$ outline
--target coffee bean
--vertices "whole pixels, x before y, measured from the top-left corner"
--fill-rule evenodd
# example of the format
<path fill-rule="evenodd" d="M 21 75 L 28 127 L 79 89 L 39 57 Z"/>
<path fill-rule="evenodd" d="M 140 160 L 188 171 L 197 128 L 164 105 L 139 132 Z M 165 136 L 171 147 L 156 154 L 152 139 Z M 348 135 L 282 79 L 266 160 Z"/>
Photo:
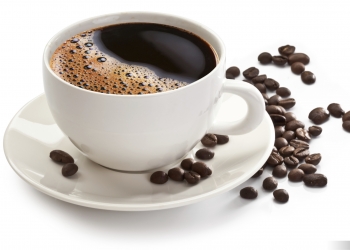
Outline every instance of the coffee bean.
<path fill-rule="evenodd" d="M 234 79 L 240 75 L 240 71 L 238 67 L 234 66 L 229 68 L 226 70 L 226 78 L 229 79 Z"/>
<path fill-rule="evenodd" d="M 294 147 L 295 148 L 304 148 L 309 149 L 309 144 L 307 142 L 295 139 L 294 139 L 290 141 L 290 145 Z"/>
<path fill-rule="evenodd" d="M 303 63 L 299 62 L 296 62 L 291 65 L 291 70 L 294 74 L 298 74 L 298 75 L 304 72 L 305 70 L 305 65 Z"/>
<path fill-rule="evenodd" d="M 343 122 L 348 121 L 350 121 L 350 111 L 349 111 L 343 115 L 342 120 Z"/>
<path fill-rule="evenodd" d="M 273 152 L 272 152 L 267 160 L 267 163 L 272 166 L 274 167 L 275 166 L 279 165 L 283 163 L 283 157 L 278 154 L 279 153 Z"/>
<path fill-rule="evenodd" d="M 212 147 L 216 146 L 217 142 L 217 137 L 213 134 L 207 133 L 209 134 L 207 134 L 201 139 L 201 143 L 205 146 L 208 147 Z"/>
<path fill-rule="evenodd" d="M 275 129 L 275 138 L 282 137 L 282 136 L 284 132 L 285 131 L 284 126 L 275 126 L 274 131 Z"/>
<path fill-rule="evenodd" d="M 247 69 L 243 72 L 243 74 L 246 79 L 250 79 L 254 78 L 259 75 L 259 71 L 258 69 L 254 67 L 251 67 Z"/>
<path fill-rule="evenodd" d="M 330 115 L 334 116 L 334 117 L 338 118 L 342 117 L 345 113 L 345 111 L 341 108 L 340 104 L 336 103 L 331 103 L 327 108 L 328 112 L 329 110 Z"/>
<path fill-rule="evenodd" d="M 285 165 L 283 164 L 279 164 L 281 165 L 277 165 L 276 168 L 275 166 L 272 172 L 272 175 L 276 177 L 281 178 L 285 177 L 287 174 L 287 169 Z"/>
<path fill-rule="evenodd" d="M 266 86 L 262 83 L 258 83 L 254 85 L 261 93 L 266 93 Z"/>
<path fill-rule="evenodd" d="M 289 198 L 289 195 L 287 191 L 283 189 L 278 189 L 273 192 L 273 196 L 275 197 L 276 201 L 283 203 L 284 203 L 288 202 Z"/>
<path fill-rule="evenodd" d="M 187 159 L 182 160 L 181 164 L 180 164 L 182 168 L 183 169 L 189 171 L 190 171 L 194 162 L 195 162 L 194 159 L 190 158 L 185 158 Z"/>
<path fill-rule="evenodd" d="M 271 54 L 267 52 L 265 52 L 261 53 L 258 57 L 258 61 L 263 64 L 266 64 L 271 63 L 272 59 L 272 55 Z"/>
<path fill-rule="evenodd" d="M 321 134 L 322 132 L 322 128 L 318 126 L 310 126 L 308 130 L 309 134 L 311 134 L 313 136 L 317 136 Z"/>
<path fill-rule="evenodd" d="M 305 160 L 306 163 L 315 165 L 315 166 L 319 164 L 322 158 L 322 155 L 318 153 L 314 153 L 316 154 L 312 154 L 306 157 Z"/>
<path fill-rule="evenodd" d="M 294 147 L 290 146 L 286 145 L 288 146 L 285 146 L 279 149 L 279 154 L 284 157 L 290 156 L 294 154 L 293 153 L 295 149 Z"/>
<path fill-rule="evenodd" d="M 275 114 L 284 115 L 285 111 L 283 107 L 275 105 L 270 105 L 266 107 L 266 110 L 268 114 Z"/>
<path fill-rule="evenodd" d="M 263 166 L 262 168 L 261 168 L 250 178 L 256 178 L 262 175 L 262 174 L 264 170 Z"/>
<path fill-rule="evenodd" d="M 218 145 L 227 144 L 225 143 L 229 142 L 229 136 L 227 135 L 223 135 L 215 134 L 215 135 L 217 138 L 217 143 Z"/>
<path fill-rule="evenodd" d="M 290 157 L 285 157 L 284 160 L 285 165 L 290 168 L 292 168 L 296 167 L 299 163 L 298 157 L 297 159 L 295 156 L 288 156 Z"/>
<path fill-rule="evenodd" d="M 282 46 L 278 48 L 278 50 L 281 55 L 288 56 L 294 53 L 295 51 L 295 47 L 290 45 L 284 45 L 286 46 Z"/>
<path fill-rule="evenodd" d="M 258 194 L 257 190 L 252 187 L 246 187 L 240 190 L 240 196 L 245 199 L 255 199 L 258 195 Z"/>
<path fill-rule="evenodd" d="M 312 174 L 316 172 L 317 170 L 317 169 L 313 164 L 309 164 L 305 163 L 303 164 L 301 164 L 298 168 L 302 170 L 304 170 L 302 171 L 306 174 Z"/>
<path fill-rule="evenodd" d="M 184 170 L 178 167 L 177 167 L 170 169 L 168 172 L 168 177 L 173 180 L 176 181 L 180 181 L 180 182 L 184 180 Z"/>
<path fill-rule="evenodd" d="M 296 138 L 296 136 L 294 131 L 292 131 L 288 130 L 290 131 L 285 131 L 282 136 L 284 138 L 289 142 L 294 139 Z"/>
<path fill-rule="evenodd" d="M 309 113 L 309 114 L 308 118 L 314 122 L 316 124 L 321 124 L 328 120 L 328 119 L 330 115 L 324 108 L 319 107 L 314 109 Z"/>
<path fill-rule="evenodd" d="M 316 79 L 316 77 L 312 72 L 308 71 L 304 71 L 301 75 L 301 77 L 302 81 L 306 84 L 311 84 L 315 83 Z"/>
<path fill-rule="evenodd" d="M 273 61 L 275 65 L 282 66 L 286 64 L 288 60 L 288 57 L 284 56 L 273 56 L 272 58 L 272 62 Z"/>
<path fill-rule="evenodd" d="M 306 130 L 302 128 L 298 128 L 296 131 L 296 135 L 298 139 L 303 141 L 307 141 L 307 142 L 311 140 L 311 138 L 307 130 Z"/>
<path fill-rule="evenodd" d="M 287 146 L 288 145 L 288 141 L 284 138 L 282 137 L 278 137 L 280 138 L 276 138 L 275 141 L 274 146 L 279 150 L 283 147 Z"/>
<path fill-rule="evenodd" d="M 76 164 L 72 163 L 66 163 L 62 168 L 62 175 L 66 177 L 74 175 L 78 170 L 78 166 Z"/>
<path fill-rule="evenodd" d="M 74 160 L 72 156 L 71 156 L 67 153 L 61 150 L 54 150 L 50 152 L 50 157 L 53 161 L 57 162 L 68 163 L 74 163 Z"/>
<path fill-rule="evenodd" d="M 276 189 L 278 185 L 278 183 L 276 179 L 272 177 L 267 177 L 263 182 L 263 187 L 265 190 L 269 190 L 270 191 Z"/>
<path fill-rule="evenodd" d="M 289 122 L 286 125 L 285 129 L 288 130 L 296 131 L 299 128 L 304 128 L 305 126 L 306 125 L 302 122 L 298 120 L 293 120 Z"/>
<path fill-rule="evenodd" d="M 286 124 L 286 120 L 284 116 L 283 115 L 271 114 L 270 117 L 272 121 L 275 126 L 284 126 Z"/>
<path fill-rule="evenodd" d="M 303 170 L 296 168 L 298 169 L 294 169 L 290 171 L 288 175 L 288 179 L 293 182 L 298 182 L 302 181 L 305 174 L 304 174 Z"/>
<path fill-rule="evenodd" d="M 189 171 L 191 172 L 186 172 L 184 175 L 185 180 L 190 184 L 195 185 L 193 184 L 197 184 L 200 180 L 201 178 L 199 174 L 193 171 Z"/>
<path fill-rule="evenodd" d="M 285 108 L 285 109 L 289 109 L 293 107 L 294 105 L 295 107 L 296 102 L 294 98 L 289 98 L 285 99 L 279 100 L 278 106 L 279 105 Z"/>
<path fill-rule="evenodd" d="M 328 181 L 326 176 L 325 176 L 322 174 L 309 174 L 304 176 L 303 180 L 306 186 L 315 187 L 322 187 L 326 186 Z"/>
<path fill-rule="evenodd" d="M 345 130 L 348 132 L 350 132 L 350 121 L 347 121 L 343 122 L 342 126 L 344 129 Z"/>
<path fill-rule="evenodd" d="M 196 172 L 197 173 L 202 177 L 200 178 L 205 178 L 212 174 L 212 170 L 203 162 L 195 162 L 192 166 L 192 171 Z"/>
<path fill-rule="evenodd" d="M 272 90 L 277 90 L 280 86 L 280 84 L 276 81 L 274 79 L 268 78 L 264 81 L 264 83 L 267 89 Z"/>
<path fill-rule="evenodd" d="M 155 184 L 163 184 L 167 182 L 168 180 L 168 176 L 165 172 L 161 171 L 157 171 L 153 173 L 150 178 L 150 181 Z"/>
<path fill-rule="evenodd" d="M 296 120 L 297 119 L 295 114 L 291 112 L 286 112 L 284 116 L 286 117 L 286 123 L 288 123 L 293 120 Z"/>
<path fill-rule="evenodd" d="M 208 160 L 213 158 L 215 154 L 214 152 L 206 148 L 205 148 L 198 150 L 196 153 L 196 157 L 203 160 Z"/>
<path fill-rule="evenodd" d="M 309 149 L 303 148 L 296 148 L 293 153 L 293 156 L 299 159 L 300 160 L 301 160 L 308 156 L 309 154 Z"/>
<path fill-rule="evenodd" d="M 278 105 L 279 101 L 281 98 L 279 95 L 274 95 L 270 97 L 268 101 L 268 105 Z"/>
<path fill-rule="evenodd" d="M 291 54 L 288 58 L 288 64 L 291 65 L 295 63 L 296 62 L 300 62 L 304 64 L 305 65 L 307 65 L 310 61 L 310 59 L 306 54 L 302 53 L 293 53 L 295 54 Z"/>
<path fill-rule="evenodd" d="M 265 75 L 260 75 L 252 79 L 252 83 L 257 84 L 258 83 L 262 83 L 266 80 L 267 76 Z"/>
<path fill-rule="evenodd" d="M 285 87 L 281 87 L 276 90 L 276 94 L 277 94 L 282 97 L 287 97 L 291 95 L 291 91 L 287 88 Z"/>

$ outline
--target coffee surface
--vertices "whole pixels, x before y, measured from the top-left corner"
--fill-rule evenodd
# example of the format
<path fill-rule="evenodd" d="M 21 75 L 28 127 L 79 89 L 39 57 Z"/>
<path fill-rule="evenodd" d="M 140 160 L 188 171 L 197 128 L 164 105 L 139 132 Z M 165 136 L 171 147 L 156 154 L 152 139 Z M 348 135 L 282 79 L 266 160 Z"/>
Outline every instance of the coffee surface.
<path fill-rule="evenodd" d="M 62 79 L 78 87 L 85 89 L 108 94 L 147 94 L 173 90 L 187 85 L 205 76 L 215 68 L 217 61 L 217 56 L 214 49 L 205 41 L 192 33 L 171 26 L 149 23 L 128 23 L 104 27 L 79 33 L 59 46 L 52 56 L 50 63 L 52 70 Z"/>

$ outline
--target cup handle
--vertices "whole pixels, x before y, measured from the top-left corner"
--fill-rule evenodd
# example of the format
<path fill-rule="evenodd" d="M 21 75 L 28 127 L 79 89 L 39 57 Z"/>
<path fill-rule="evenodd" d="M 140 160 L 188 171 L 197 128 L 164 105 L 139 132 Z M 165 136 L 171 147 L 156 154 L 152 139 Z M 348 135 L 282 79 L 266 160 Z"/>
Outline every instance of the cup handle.
<path fill-rule="evenodd" d="M 248 111 L 246 115 L 243 119 L 237 121 L 231 122 L 220 122 L 214 121 L 208 132 L 211 133 L 230 135 L 239 135 L 243 134 L 248 133 L 256 128 L 262 121 L 265 114 L 265 104 L 262 96 L 260 92 L 254 87 L 248 83 L 242 81 L 226 79 L 223 88 L 223 92 L 234 94 L 239 96 L 243 98 L 246 102 L 248 106 Z"/>

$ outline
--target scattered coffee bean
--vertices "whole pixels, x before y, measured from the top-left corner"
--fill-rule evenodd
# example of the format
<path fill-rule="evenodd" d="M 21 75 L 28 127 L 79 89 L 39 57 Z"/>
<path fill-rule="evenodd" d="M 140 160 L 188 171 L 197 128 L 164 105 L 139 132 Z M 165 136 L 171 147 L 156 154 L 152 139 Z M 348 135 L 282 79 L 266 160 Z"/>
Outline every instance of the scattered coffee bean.
<path fill-rule="evenodd" d="M 189 171 L 190 171 L 194 162 L 195 162 L 194 159 L 190 158 L 185 158 L 187 159 L 182 160 L 181 164 L 180 164 L 182 168 L 183 169 Z"/>
<path fill-rule="evenodd" d="M 273 192 L 273 196 L 275 197 L 276 201 L 283 203 L 284 203 L 288 202 L 289 198 L 289 195 L 287 191 L 283 189 L 278 189 Z"/>
<path fill-rule="evenodd" d="M 290 168 L 292 168 L 296 167 L 299 163 L 298 157 L 297 159 L 295 156 L 288 156 L 290 157 L 285 157 L 284 160 L 285 165 Z"/>
<path fill-rule="evenodd" d="M 310 59 L 306 54 L 302 53 L 293 53 L 295 54 L 291 54 L 288 58 L 288 64 L 291 65 L 295 63 L 296 62 L 300 62 L 304 64 L 305 65 L 307 65 L 310 61 Z"/>
<path fill-rule="evenodd" d="M 272 175 L 276 177 L 281 178 L 285 177 L 287 174 L 287 169 L 285 165 L 283 164 L 279 164 L 281 165 L 277 165 L 276 168 L 275 166 L 272 172 Z"/>
<path fill-rule="evenodd" d="M 314 153 L 316 154 L 312 154 L 306 157 L 305 160 L 306 163 L 315 165 L 315 166 L 319 164 L 322 158 L 322 155 L 319 153 Z"/>
<path fill-rule="evenodd" d="M 78 166 L 76 164 L 72 163 L 66 163 L 62 168 L 62 175 L 66 177 L 74 175 L 78 170 Z"/>
<path fill-rule="evenodd" d="M 315 187 L 323 187 L 327 185 L 327 177 L 322 174 L 309 174 L 304 176 L 303 180 L 306 186 Z"/>
<path fill-rule="evenodd" d="M 247 69 L 243 72 L 243 74 L 246 79 L 250 79 L 254 78 L 259 75 L 259 71 L 258 69 L 254 67 L 251 67 Z"/>
<path fill-rule="evenodd" d="M 288 60 L 288 57 L 284 56 L 273 56 L 272 58 L 272 62 L 273 61 L 275 65 L 282 66 L 286 64 Z"/>
<path fill-rule="evenodd" d="M 314 109 L 309 113 L 309 114 L 308 118 L 314 122 L 316 124 L 321 124 L 328 120 L 328 119 L 330 115 L 324 108 L 319 107 Z"/>
<path fill-rule="evenodd" d="M 294 147 L 295 148 L 304 148 L 309 149 L 309 144 L 307 142 L 295 139 L 294 139 L 290 141 L 290 145 Z"/>
<path fill-rule="evenodd" d="M 261 93 L 266 93 L 266 86 L 262 83 L 258 83 L 254 85 Z"/>
<path fill-rule="evenodd" d="M 270 97 L 268 101 L 268 105 L 278 105 L 278 104 L 281 99 L 282 98 L 278 95 L 274 95 Z"/>
<path fill-rule="evenodd" d="M 264 170 L 263 166 L 262 168 L 261 168 L 250 178 L 256 178 L 262 175 L 262 174 Z"/>
<path fill-rule="evenodd" d="M 191 172 L 186 172 L 184 175 L 185 180 L 190 184 L 195 185 L 193 184 L 197 184 L 200 180 L 201 178 L 199 174 L 193 171 L 189 171 Z"/>
<path fill-rule="evenodd" d="M 304 174 L 303 170 L 302 170 L 298 168 L 296 169 L 294 169 L 290 171 L 288 175 L 288 179 L 293 182 L 298 182 L 302 181 L 305 174 Z"/>
<path fill-rule="evenodd" d="M 268 78 L 264 81 L 264 83 L 267 89 L 272 90 L 277 90 L 280 86 L 280 84 L 276 81 L 274 79 Z"/>
<path fill-rule="evenodd" d="M 286 120 L 284 116 L 283 115 L 271 114 L 270 117 L 272 121 L 275 126 L 284 126 L 286 124 Z"/>
<path fill-rule="evenodd" d="M 279 105 L 285 108 L 285 109 L 289 109 L 293 107 L 294 105 L 295 107 L 296 102 L 294 98 L 285 98 L 287 99 L 283 99 L 279 101 L 278 105 Z"/>
<path fill-rule="evenodd" d="M 294 156 L 300 160 L 301 160 L 308 156 L 309 154 L 309 149 L 303 148 L 296 148 L 293 153 L 293 157 Z"/>
<path fill-rule="evenodd" d="M 268 105 L 266 108 L 267 113 L 270 114 L 275 114 L 284 115 L 285 113 L 285 111 L 283 107 L 275 105 Z"/>
<path fill-rule="evenodd" d="M 296 131 L 296 135 L 298 139 L 303 141 L 307 141 L 307 142 L 311 140 L 311 138 L 307 130 L 306 130 L 302 128 L 298 128 Z"/>
<path fill-rule="evenodd" d="M 306 84 L 311 84 L 315 83 L 316 79 L 316 77 L 312 72 L 308 71 L 304 71 L 301 75 L 301 77 L 302 81 Z"/>
<path fill-rule="evenodd" d="M 178 167 L 177 167 L 170 169 L 168 172 L 168 177 L 173 180 L 176 181 L 180 181 L 180 182 L 184 180 L 184 170 Z"/>
<path fill-rule="evenodd" d="M 301 164 L 298 168 L 302 170 L 304 170 L 302 171 L 306 174 L 312 174 L 316 172 L 317 170 L 317 169 L 313 164 L 309 164 L 305 163 L 303 164 Z"/>
<path fill-rule="evenodd" d="M 252 83 L 256 84 L 259 83 L 264 83 L 265 79 L 266 81 L 267 76 L 265 75 L 260 75 L 252 79 Z"/>
<path fill-rule="evenodd" d="M 282 97 L 289 97 L 291 95 L 291 91 L 287 88 L 285 87 L 281 87 L 276 90 L 276 94 L 277 94 Z"/>
<path fill-rule="evenodd" d="M 217 144 L 220 145 L 227 144 L 225 143 L 229 142 L 229 136 L 227 135 L 223 135 L 215 134 L 215 135 L 217 138 Z"/>
<path fill-rule="evenodd" d="M 286 123 L 291 122 L 289 121 L 296 120 L 297 119 L 295 114 L 291 112 L 287 112 L 283 115 L 286 117 Z"/>
<path fill-rule="evenodd" d="M 284 45 L 286 46 L 282 46 L 278 48 L 279 53 L 284 56 L 288 56 L 294 53 L 295 51 L 295 47 L 290 45 Z"/>
<path fill-rule="evenodd" d="M 257 190 L 252 187 L 246 187 L 240 190 L 240 196 L 245 199 L 255 199 L 258 195 L 258 194 Z"/>
<path fill-rule="evenodd" d="M 290 131 L 285 131 L 282 136 L 284 138 L 289 142 L 294 139 L 296 138 L 296 136 L 294 131 L 292 131 L 288 130 Z"/>
<path fill-rule="evenodd" d="M 282 136 L 284 132 L 285 131 L 284 126 L 275 126 L 274 131 L 275 129 L 275 138 L 282 137 Z"/>
<path fill-rule="evenodd" d="M 214 152 L 206 148 L 205 148 L 198 150 L 196 153 L 196 157 L 203 160 L 208 160 L 213 158 L 215 154 Z"/>
<path fill-rule="evenodd" d="M 167 182 L 168 180 L 168 176 L 165 172 L 161 171 L 157 171 L 153 173 L 150 178 L 150 181 L 155 184 L 163 184 Z"/>
<path fill-rule="evenodd" d="M 268 64 L 272 62 L 272 55 L 270 53 L 265 52 L 261 53 L 258 57 L 258 61 L 263 64 Z"/>
<path fill-rule="evenodd" d="M 274 146 L 279 150 L 283 147 L 287 146 L 288 145 L 288 141 L 284 138 L 282 137 L 278 137 L 280 138 L 276 138 L 275 141 Z"/>
<path fill-rule="evenodd" d="M 284 157 L 280 156 L 277 152 L 272 152 L 269 157 L 267 161 L 268 164 L 274 167 L 275 166 L 282 164 L 284 159 L 282 158 Z"/>
<path fill-rule="evenodd" d="M 293 153 L 295 149 L 294 147 L 290 146 L 286 145 L 288 146 L 285 146 L 281 148 L 280 147 L 279 154 L 284 157 L 285 157 L 293 155 Z"/>
<path fill-rule="evenodd" d="M 68 163 L 74 163 L 74 160 L 72 156 L 71 156 L 67 153 L 61 150 L 54 150 L 50 152 L 50 157 L 53 161 L 57 162 Z"/>
<path fill-rule="evenodd" d="M 340 104 L 336 103 L 334 103 L 330 104 L 327 108 L 328 112 L 329 110 L 330 115 L 331 115 L 337 118 L 341 118 L 345 113 L 345 111 L 341 108 Z"/>
<path fill-rule="evenodd" d="M 201 143 L 205 146 L 208 147 L 212 147 L 216 146 L 217 142 L 217 137 L 213 134 L 207 133 L 209 134 L 207 134 L 201 139 Z"/>
<path fill-rule="evenodd" d="M 348 132 L 350 132 L 350 121 L 347 121 L 343 122 L 342 126 L 344 129 L 345 130 Z"/>
<path fill-rule="evenodd" d="M 288 130 L 296 131 L 299 128 L 304 128 L 305 126 L 306 125 L 302 122 L 298 120 L 293 120 L 289 122 L 286 125 L 285 129 Z"/>
<path fill-rule="evenodd" d="M 322 132 L 322 128 L 318 126 L 310 126 L 308 130 L 309 134 L 311 134 L 313 136 L 317 136 L 321 134 Z"/>
<path fill-rule="evenodd" d="M 229 79 L 234 79 L 240 75 L 240 71 L 238 67 L 234 66 L 229 68 L 226 70 L 226 78 Z"/>
<path fill-rule="evenodd" d="M 212 174 L 212 170 L 203 162 L 195 162 L 192 166 L 192 171 L 196 172 L 197 173 L 202 177 L 200 178 L 205 178 L 211 175 Z"/>
<path fill-rule="evenodd" d="M 278 183 L 276 179 L 272 177 L 267 177 L 263 182 L 263 187 L 265 190 L 269 190 L 270 191 L 276 189 L 278 185 Z"/>
<path fill-rule="evenodd" d="M 343 115 L 342 120 L 343 122 L 348 121 L 350 121 L 350 111 L 349 111 Z"/>
<path fill-rule="evenodd" d="M 303 63 L 299 62 L 296 62 L 291 65 L 291 69 L 294 74 L 298 74 L 298 75 L 304 72 L 305 70 L 305 65 Z"/>

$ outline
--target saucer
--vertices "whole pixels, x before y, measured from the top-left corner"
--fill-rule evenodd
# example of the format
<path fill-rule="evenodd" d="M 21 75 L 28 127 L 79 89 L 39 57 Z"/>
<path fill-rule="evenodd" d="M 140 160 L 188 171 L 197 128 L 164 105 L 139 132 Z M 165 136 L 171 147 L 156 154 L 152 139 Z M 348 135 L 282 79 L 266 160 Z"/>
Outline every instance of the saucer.
<path fill-rule="evenodd" d="M 10 123 L 4 135 L 4 150 L 8 161 L 16 173 L 27 182 L 40 191 L 55 198 L 78 205 L 100 209 L 124 211 L 139 211 L 165 209 L 187 205 L 206 199 L 234 188 L 250 178 L 266 161 L 272 149 L 274 142 L 274 129 L 270 118 L 267 113 L 258 128 L 248 134 L 237 136 L 230 136 L 230 142 L 224 145 L 218 145 L 213 148 L 215 155 L 213 159 L 206 162 L 213 171 L 210 177 L 200 181 L 197 185 L 189 185 L 185 181 L 180 183 L 170 180 L 162 186 L 151 183 L 149 179 L 154 170 L 142 172 L 124 172 L 107 169 L 91 161 L 80 153 L 67 137 L 60 131 L 53 118 L 47 105 L 46 96 L 42 94 L 24 106 L 15 116 Z M 75 163 L 79 166 L 79 170 L 75 175 L 68 178 L 62 176 L 61 171 L 62 165 L 54 162 L 49 158 L 49 152 L 55 149 L 60 149 L 66 151 L 75 159 Z M 243 117 L 247 109 L 246 105 L 241 98 L 230 95 L 225 95 L 218 119 L 224 120 L 230 118 L 234 112 L 236 118 Z M 198 149 L 203 148 L 203 144 L 199 143 L 186 157 L 193 157 Z M 180 164 L 181 160 L 159 169 L 165 171 Z"/>

